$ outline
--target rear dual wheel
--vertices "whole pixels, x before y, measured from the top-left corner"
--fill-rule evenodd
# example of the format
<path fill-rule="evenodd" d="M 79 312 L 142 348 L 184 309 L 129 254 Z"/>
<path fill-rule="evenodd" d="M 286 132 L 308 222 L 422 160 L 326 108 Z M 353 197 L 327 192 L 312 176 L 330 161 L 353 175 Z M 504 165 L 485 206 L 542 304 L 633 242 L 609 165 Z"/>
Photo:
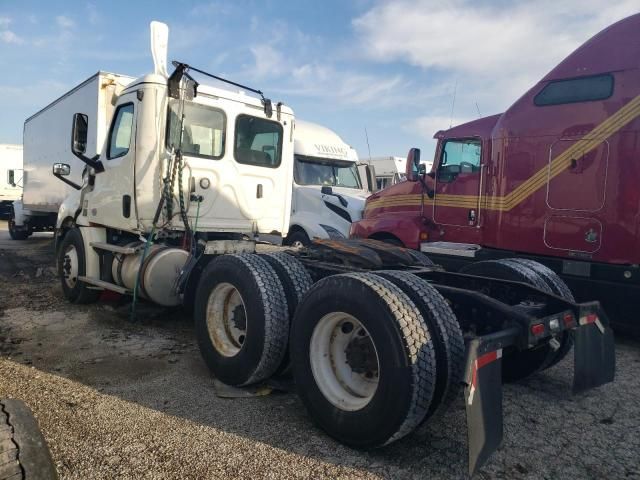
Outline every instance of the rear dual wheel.
<path fill-rule="evenodd" d="M 517 281 L 529 284 L 543 291 L 560 296 L 569 301 L 575 301 L 568 287 L 557 274 L 545 266 L 534 261 L 526 259 L 511 258 L 506 259 L 483 261 L 470 264 L 461 269 L 461 273 L 490 277 L 500 279 Z M 502 365 L 503 381 L 508 382 L 519 381 L 537 372 L 551 367 L 563 359 L 571 349 L 573 343 L 571 336 L 568 332 L 562 332 L 556 339 L 561 345 L 555 350 L 548 342 L 533 349 L 506 353 Z"/>
<path fill-rule="evenodd" d="M 440 307 L 448 307 L 444 301 L 440 305 L 437 297 L 431 302 L 412 299 L 413 294 L 407 294 L 409 279 L 382 272 L 378 274 L 353 273 L 330 276 L 316 283 L 306 295 L 297 310 L 292 327 L 290 345 L 294 377 L 301 397 L 311 416 L 322 429 L 340 441 L 357 448 L 374 448 L 393 442 L 414 430 L 443 400 L 450 388 L 440 384 L 438 377 L 438 363 L 443 348 L 437 326 L 432 320 L 424 321 L 425 307 L 428 316 L 437 314 L 434 302 Z"/>

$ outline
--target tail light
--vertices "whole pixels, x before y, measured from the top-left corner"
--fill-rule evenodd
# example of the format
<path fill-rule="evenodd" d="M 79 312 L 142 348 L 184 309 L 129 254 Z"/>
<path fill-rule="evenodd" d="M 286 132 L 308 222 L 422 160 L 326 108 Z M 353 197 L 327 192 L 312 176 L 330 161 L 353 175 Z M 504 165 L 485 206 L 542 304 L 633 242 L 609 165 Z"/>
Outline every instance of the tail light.
<path fill-rule="evenodd" d="M 543 335 L 545 332 L 545 327 L 544 323 L 541 323 L 537 324 L 531 325 L 530 330 L 532 335 L 537 336 Z"/>

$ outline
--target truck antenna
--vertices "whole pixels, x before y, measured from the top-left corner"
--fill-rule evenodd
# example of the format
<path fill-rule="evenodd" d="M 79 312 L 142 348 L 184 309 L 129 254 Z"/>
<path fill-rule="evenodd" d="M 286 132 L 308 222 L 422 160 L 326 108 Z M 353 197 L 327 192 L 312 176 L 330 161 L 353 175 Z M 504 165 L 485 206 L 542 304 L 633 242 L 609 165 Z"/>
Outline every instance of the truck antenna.
<path fill-rule="evenodd" d="M 365 134 L 368 150 L 369 160 L 369 164 L 371 164 L 371 155 L 369 142 L 367 129 L 365 125 L 364 130 L 365 130 Z"/>
<path fill-rule="evenodd" d="M 479 117 L 480 118 L 482 118 L 482 116 L 480 112 L 479 107 L 477 102 L 475 102 L 475 103 Z"/>
<path fill-rule="evenodd" d="M 458 83 L 457 79 L 456 79 L 452 101 L 452 104 L 450 116 L 450 123 L 449 128 L 453 127 L 452 126 L 453 116 L 455 103 L 457 90 L 457 83 Z"/>

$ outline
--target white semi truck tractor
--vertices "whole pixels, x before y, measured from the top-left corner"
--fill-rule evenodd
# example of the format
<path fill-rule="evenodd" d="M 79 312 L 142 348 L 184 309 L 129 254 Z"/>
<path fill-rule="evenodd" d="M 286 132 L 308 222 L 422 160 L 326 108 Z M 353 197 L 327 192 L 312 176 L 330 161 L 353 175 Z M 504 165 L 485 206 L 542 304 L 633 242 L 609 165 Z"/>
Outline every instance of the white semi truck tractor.
<path fill-rule="evenodd" d="M 360 177 L 357 153 L 334 132 L 329 129 L 314 123 L 297 120 L 294 135 L 294 165 L 292 211 L 289 230 L 285 242 L 289 246 L 308 246 L 312 239 L 343 239 L 348 237 L 351 223 L 361 219 L 365 201 L 370 193 L 366 179 Z"/>
<path fill-rule="evenodd" d="M 57 266 L 64 296 L 73 303 L 94 302 L 105 289 L 168 306 L 182 304 L 193 308 L 195 335 L 204 361 L 219 380 L 236 387 L 261 382 L 290 364 L 298 392 L 315 423 L 338 440 L 357 448 L 381 447 L 397 440 L 441 414 L 464 389 L 469 435 L 470 472 L 474 472 L 500 444 L 502 435 L 501 378 L 518 379 L 553 365 L 575 345 L 575 391 L 581 391 L 613 380 L 614 346 L 606 316 L 597 302 L 578 304 L 558 293 L 559 280 L 554 274 L 529 263 L 504 262 L 494 268 L 495 276 L 483 277 L 444 272 L 421 253 L 370 240 L 316 240 L 307 248 L 260 253 L 255 244 L 262 234 L 286 238 L 291 210 L 295 118 L 292 109 L 266 99 L 260 91 L 227 81 L 247 93 L 198 84 L 193 76 L 213 76 L 186 64 L 174 62 L 175 70 L 169 76 L 166 71 L 167 26 L 153 22 L 151 41 L 156 71 L 108 92 L 106 116 L 88 114 L 85 105 L 49 118 L 52 125 L 68 125 L 69 131 L 42 148 L 51 151 L 53 175 L 71 183 L 74 190 L 61 205 L 57 220 Z M 71 157 L 80 159 L 85 166 L 77 182 L 68 179 Z M 24 150 L 35 140 L 27 136 Z"/>

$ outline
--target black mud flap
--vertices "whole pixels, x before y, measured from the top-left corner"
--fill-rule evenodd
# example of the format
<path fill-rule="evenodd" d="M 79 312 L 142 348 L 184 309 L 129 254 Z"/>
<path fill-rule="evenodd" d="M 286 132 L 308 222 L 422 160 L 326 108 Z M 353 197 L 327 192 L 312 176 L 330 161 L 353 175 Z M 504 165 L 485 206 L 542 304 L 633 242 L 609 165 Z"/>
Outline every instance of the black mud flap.
<path fill-rule="evenodd" d="M 469 475 L 473 476 L 501 444 L 503 436 L 502 381 L 502 347 L 505 343 L 491 335 L 491 338 L 483 337 L 472 340 L 467 344 L 467 355 L 465 381 L 466 381 L 465 395 L 468 435 L 469 465 Z"/>
<path fill-rule="evenodd" d="M 580 312 L 579 326 L 574 332 L 574 374 L 573 393 L 577 394 L 613 381 L 615 374 L 615 348 L 613 332 L 604 313 L 600 311 Z"/>

